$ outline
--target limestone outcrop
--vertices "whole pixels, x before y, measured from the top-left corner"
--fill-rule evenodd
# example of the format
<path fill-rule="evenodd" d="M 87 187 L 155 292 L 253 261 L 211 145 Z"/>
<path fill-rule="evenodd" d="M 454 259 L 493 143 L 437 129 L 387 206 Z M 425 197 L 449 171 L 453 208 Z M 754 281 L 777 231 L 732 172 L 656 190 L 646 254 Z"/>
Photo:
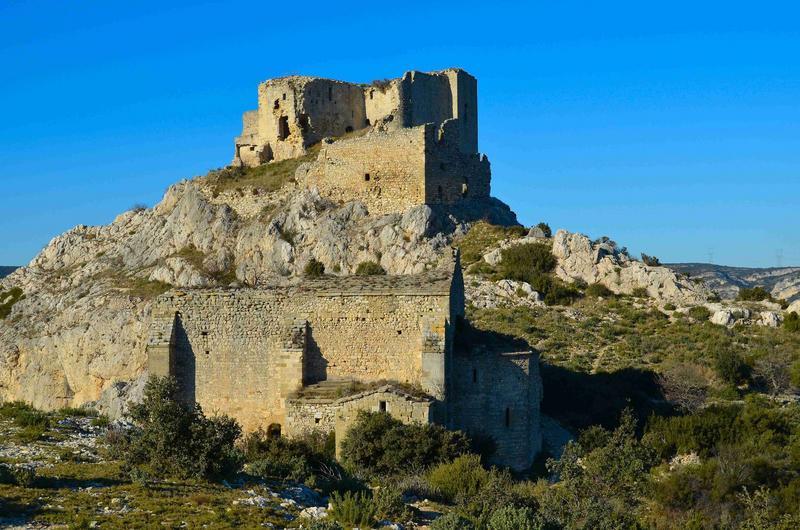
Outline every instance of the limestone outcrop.
<path fill-rule="evenodd" d="M 99 405 L 110 412 L 119 411 L 128 394 L 137 392 L 135 384 L 129 391 L 126 383 L 136 381 L 146 369 L 144 336 L 150 316 L 152 298 L 170 287 L 196 287 L 259 284 L 266 282 L 297 282 L 311 257 L 323 262 L 329 274 L 351 274 L 361 261 L 378 261 L 389 274 L 416 274 L 436 265 L 448 251 L 454 235 L 463 233 L 471 220 L 486 217 L 509 224 L 516 220 L 508 207 L 495 199 L 447 210 L 421 205 L 400 213 L 373 215 L 359 202 L 336 203 L 290 183 L 273 194 L 239 196 L 228 204 L 215 194 L 205 178 L 175 183 L 154 208 L 126 211 L 105 227 L 80 225 L 53 239 L 31 262 L 0 281 L 0 291 L 20 287 L 26 296 L 14 305 L 9 317 L 0 321 L 0 400 L 21 399 L 46 409 L 100 400 Z M 260 213 L 269 204 L 270 216 Z"/>
<path fill-rule="evenodd" d="M 645 288 L 649 296 L 655 299 L 680 305 L 689 305 L 705 302 L 711 293 L 703 284 L 692 282 L 664 266 L 649 266 L 630 257 L 624 249 L 620 249 L 612 240 L 604 239 L 592 241 L 586 235 L 559 230 L 553 237 L 553 253 L 558 260 L 556 275 L 569 282 L 581 280 L 589 284 L 597 283 L 602 284 L 615 293 L 629 294 L 638 288 Z"/>

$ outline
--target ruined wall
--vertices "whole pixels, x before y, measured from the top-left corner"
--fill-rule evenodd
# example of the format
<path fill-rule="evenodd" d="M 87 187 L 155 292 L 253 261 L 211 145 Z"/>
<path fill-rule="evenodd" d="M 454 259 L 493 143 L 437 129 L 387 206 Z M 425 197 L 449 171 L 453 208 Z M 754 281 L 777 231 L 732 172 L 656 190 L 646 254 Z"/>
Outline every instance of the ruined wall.
<path fill-rule="evenodd" d="M 371 214 L 379 214 L 406 210 L 409 206 L 425 203 L 425 170 L 426 126 L 385 132 L 375 131 L 364 136 L 323 145 L 317 161 L 310 165 L 305 176 L 305 182 L 308 187 L 316 187 L 324 196 L 343 201 L 359 200 L 365 203 Z"/>
<path fill-rule="evenodd" d="M 319 431 L 324 433 L 335 432 L 337 456 L 347 431 L 357 418 L 359 411 L 385 412 L 404 423 L 432 423 L 433 400 L 415 397 L 388 386 L 332 400 L 319 400 L 300 398 L 287 399 L 287 435 L 294 437 L 313 431 Z"/>
<path fill-rule="evenodd" d="M 372 85 L 364 87 L 364 97 L 366 113 L 366 117 L 371 125 L 375 125 L 381 120 L 390 115 L 396 115 L 400 105 L 400 95 L 398 85 L 398 80 L 395 79 L 382 86 L 374 86 Z M 394 125 L 400 126 L 399 118 Z"/>
<path fill-rule="evenodd" d="M 446 71 L 428 73 L 415 71 L 407 72 L 401 79 L 399 84 L 400 106 L 400 115 L 403 127 L 411 127 L 433 122 L 437 127 L 450 119 L 458 119 L 458 127 L 460 131 L 458 149 L 465 153 L 478 153 L 477 132 L 477 80 L 463 70 L 451 69 Z"/>
<path fill-rule="evenodd" d="M 463 153 L 477 153 L 477 80 L 462 70 L 450 69 L 439 72 L 425 73 L 416 71 L 408 72 L 401 78 L 371 85 L 362 85 L 326 79 L 301 76 L 290 76 L 268 80 L 258 86 L 258 110 L 245 113 L 243 117 L 243 132 L 235 141 L 234 165 L 252 166 L 271 161 L 303 156 L 307 147 L 326 137 L 336 137 L 382 122 L 390 128 L 408 128 L 430 123 L 438 126 L 450 119 L 458 119 L 457 126 L 460 132 L 458 148 Z"/>
<path fill-rule="evenodd" d="M 465 153 L 460 150 L 461 137 L 462 133 L 457 120 L 448 120 L 439 129 L 429 129 L 425 162 L 425 204 L 455 204 L 465 200 L 484 199 L 490 197 L 491 168 L 487 156 L 474 153 Z"/>
<path fill-rule="evenodd" d="M 300 170 L 299 175 L 307 187 L 315 187 L 323 195 L 339 201 L 361 200 L 373 215 L 402 211 L 419 204 L 455 204 L 466 200 L 483 199 L 490 197 L 490 163 L 484 155 L 462 153 L 459 149 L 460 131 L 456 120 L 448 120 L 440 127 L 429 124 L 411 128 L 370 132 L 364 136 L 323 145 L 317 160 Z"/>
<path fill-rule="evenodd" d="M 539 412 L 542 390 L 537 354 L 530 352 L 517 352 L 499 353 L 480 348 L 469 353 L 459 352 L 455 354 L 450 379 L 449 398 L 450 428 L 463 430 L 472 435 L 490 436 L 496 443 L 495 461 L 516 469 L 527 469 L 541 448 L 541 433 Z"/>
<path fill-rule="evenodd" d="M 432 350 L 444 351 L 450 323 L 449 278 L 426 284 L 427 275 L 420 278 L 404 277 L 398 287 L 370 286 L 379 282 L 392 283 L 391 278 L 350 278 L 350 283 L 329 279 L 307 282 L 305 286 L 257 289 L 173 291 L 157 298 L 154 314 L 160 315 L 151 326 L 148 353 L 155 373 L 163 375 L 169 369 L 180 380 L 186 399 L 197 401 L 206 411 L 225 413 L 237 418 L 247 430 L 285 421 L 285 397 L 305 383 L 331 379 L 357 379 L 365 382 L 389 379 L 418 385 L 433 392 L 444 388 L 443 373 L 425 371 L 425 354 Z"/>

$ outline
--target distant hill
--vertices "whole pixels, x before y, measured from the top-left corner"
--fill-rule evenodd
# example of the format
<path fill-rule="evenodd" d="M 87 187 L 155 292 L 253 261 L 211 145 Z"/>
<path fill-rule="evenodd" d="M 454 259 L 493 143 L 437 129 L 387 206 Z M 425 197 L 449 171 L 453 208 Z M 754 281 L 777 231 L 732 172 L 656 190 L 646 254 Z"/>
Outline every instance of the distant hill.
<path fill-rule="evenodd" d="M 19 267 L 13 266 L 0 266 L 0 278 L 2 278 L 10 274 Z"/>
<path fill-rule="evenodd" d="M 792 301 L 800 299 L 800 267 L 762 268 L 751 268 L 726 266 L 703 263 L 679 263 L 677 264 L 666 264 L 666 266 L 695 278 L 700 278 L 723 299 L 732 299 L 736 297 L 740 288 L 748 288 L 760 286 L 771 292 L 775 298 L 781 298 Z"/>

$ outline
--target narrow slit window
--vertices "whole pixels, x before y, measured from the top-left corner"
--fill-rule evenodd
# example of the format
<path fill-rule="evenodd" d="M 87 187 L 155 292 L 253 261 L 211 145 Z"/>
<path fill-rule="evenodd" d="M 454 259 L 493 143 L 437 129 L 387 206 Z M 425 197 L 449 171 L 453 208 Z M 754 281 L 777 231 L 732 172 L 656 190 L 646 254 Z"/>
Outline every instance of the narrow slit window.
<path fill-rule="evenodd" d="M 364 176 L 364 180 L 365 182 L 369 182 L 371 179 L 371 177 L 369 173 L 365 173 Z"/>
<path fill-rule="evenodd" d="M 507 428 L 510 427 L 511 423 L 511 411 L 509 406 L 505 410 L 505 425 Z"/>
<path fill-rule="evenodd" d="M 385 401 L 380 401 L 379 404 L 379 408 L 380 412 L 387 412 L 387 402 Z"/>
<path fill-rule="evenodd" d="M 472 375 L 472 381 L 473 383 L 477 383 L 478 379 L 477 370 L 476 368 L 473 368 Z"/>

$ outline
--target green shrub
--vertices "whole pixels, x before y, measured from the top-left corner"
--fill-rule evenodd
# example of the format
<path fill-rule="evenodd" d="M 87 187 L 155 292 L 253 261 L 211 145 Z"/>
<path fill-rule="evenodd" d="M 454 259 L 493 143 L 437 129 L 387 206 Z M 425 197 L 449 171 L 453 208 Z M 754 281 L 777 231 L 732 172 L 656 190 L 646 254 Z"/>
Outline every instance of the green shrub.
<path fill-rule="evenodd" d="M 795 361 L 790 367 L 790 381 L 792 385 L 796 389 L 800 389 L 800 361 Z"/>
<path fill-rule="evenodd" d="M 588 286 L 585 290 L 585 295 L 596 298 L 601 297 L 607 298 L 613 296 L 614 294 L 609 288 L 602 284 L 598 283 L 595 283 Z"/>
<path fill-rule="evenodd" d="M 639 298 L 649 298 L 649 294 L 646 288 L 644 287 L 637 287 L 632 290 L 631 295 L 632 297 Z"/>
<path fill-rule="evenodd" d="M 534 278 L 542 274 L 550 272 L 555 268 L 557 261 L 553 255 L 549 245 L 542 243 L 527 243 L 508 247 L 501 251 L 502 260 L 499 266 L 499 271 L 503 278 L 526 282 L 532 284 Z"/>
<path fill-rule="evenodd" d="M 641 256 L 642 261 L 645 265 L 652 266 L 661 266 L 660 260 L 655 256 L 652 256 L 642 253 Z"/>
<path fill-rule="evenodd" d="M 229 475 L 241 468 L 242 456 L 234 444 L 241 434 L 241 429 L 236 421 L 226 416 L 207 418 L 198 404 L 189 404 L 180 399 L 178 383 L 174 378 L 151 377 L 146 385 L 142 402 L 131 407 L 131 416 L 138 428 L 127 435 L 117 437 L 113 453 L 123 459 L 128 469 L 138 469 L 143 473 L 158 477 L 201 478 L 217 478 Z"/>
<path fill-rule="evenodd" d="M 469 438 L 460 431 L 450 431 L 438 425 L 413 423 L 405 424 L 385 413 L 360 411 L 356 421 L 347 431 L 341 445 L 341 459 L 346 466 L 369 474 L 388 475 L 418 470 L 452 459 L 469 451 L 470 445 Z"/>
<path fill-rule="evenodd" d="M 717 353 L 715 357 L 714 368 L 717 375 L 725 382 L 732 385 L 737 385 L 746 379 L 749 374 L 749 367 L 739 353 L 728 349 L 723 349 Z"/>
<path fill-rule="evenodd" d="M 310 530 L 345 530 L 338 522 L 329 520 L 319 519 L 318 520 L 314 520 L 304 525 L 303 528 Z"/>
<path fill-rule="evenodd" d="M 752 288 L 741 288 L 738 294 L 737 299 L 741 301 L 758 301 L 771 300 L 771 294 L 762 287 L 757 286 Z"/>
<path fill-rule="evenodd" d="M 484 221 L 480 221 L 472 225 L 466 235 L 456 243 L 461 253 L 461 261 L 464 266 L 480 261 L 488 249 L 496 245 L 501 241 L 505 239 L 516 239 L 522 237 L 527 233 L 523 226 L 519 226 L 505 227 L 496 225 L 492 225 Z"/>
<path fill-rule="evenodd" d="M 323 263 L 313 258 L 309 260 L 304 268 L 304 275 L 308 277 L 319 277 L 325 275 L 325 267 Z"/>
<path fill-rule="evenodd" d="M 19 301 L 25 298 L 22 290 L 18 287 L 14 287 L 7 291 L 0 290 L 0 320 L 2 320 L 9 316 L 14 305 Z"/>
<path fill-rule="evenodd" d="M 395 485 L 389 484 L 385 484 L 372 491 L 373 497 L 373 503 L 377 518 L 384 520 L 406 520 L 410 517 L 410 513 L 403 499 L 403 490 Z"/>
<path fill-rule="evenodd" d="M 800 315 L 796 312 L 792 312 L 785 315 L 783 326 L 786 331 L 793 332 L 800 332 Z"/>
<path fill-rule="evenodd" d="M 551 238 L 552 236 L 552 230 L 548 223 L 543 222 L 539 222 L 536 226 L 536 228 L 540 229 L 546 238 Z"/>
<path fill-rule="evenodd" d="M 376 510 L 370 493 L 365 491 L 355 492 L 348 491 L 343 494 L 337 492 L 333 492 L 330 497 L 331 509 L 328 516 L 347 527 L 371 528 L 376 519 Z"/>
<path fill-rule="evenodd" d="M 385 269 L 379 264 L 373 261 L 366 261 L 358 264 L 355 272 L 357 276 L 358 275 L 366 276 L 373 275 L 385 275 L 386 273 Z"/>
<path fill-rule="evenodd" d="M 512 506 L 507 506 L 497 510 L 491 515 L 488 525 L 488 530 L 540 530 L 544 527 L 542 522 L 537 518 L 535 513 L 531 508 L 523 507 L 519 508 Z"/>
<path fill-rule="evenodd" d="M 430 470 L 428 477 L 429 482 L 448 502 L 463 502 L 477 495 L 490 478 L 490 473 L 483 467 L 479 455 L 468 454 L 459 457 L 451 462 L 443 463 Z"/>
<path fill-rule="evenodd" d="M 310 486 L 329 491 L 336 489 L 364 489 L 360 484 L 352 484 L 353 479 L 334 461 L 334 446 L 333 433 L 326 435 L 320 432 L 313 432 L 299 438 L 288 439 L 277 434 L 261 431 L 257 431 L 246 435 L 242 447 L 247 463 L 246 470 L 253 475 L 264 478 L 302 482 Z"/>
<path fill-rule="evenodd" d="M 50 425 L 50 419 L 48 414 L 38 410 L 26 403 L 18 401 L 0 404 L 0 416 L 12 420 L 16 426 L 24 428 L 29 427 L 37 427 L 43 430 L 47 429 Z"/>
<path fill-rule="evenodd" d="M 451 512 L 441 516 L 435 520 L 433 522 L 430 526 L 430 530 L 476 530 L 475 525 L 470 521 L 453 512 Z"/>
<path fill-rule="evenodd" d="M 24 443 L 30 443 L 41 440 L 44 436 L 46 430 L 44 427 L 37 425 L 30 425 L 20 429 L 15 435 L 16 439 Z"/>
<path fill-rule="evenodd" d="M 688 315 L 692 318 L 700 322 L 704 322 L 710 319 L 711 314 L 708 308 L 704 306 L 700 305 L 689 308 Z"/>

